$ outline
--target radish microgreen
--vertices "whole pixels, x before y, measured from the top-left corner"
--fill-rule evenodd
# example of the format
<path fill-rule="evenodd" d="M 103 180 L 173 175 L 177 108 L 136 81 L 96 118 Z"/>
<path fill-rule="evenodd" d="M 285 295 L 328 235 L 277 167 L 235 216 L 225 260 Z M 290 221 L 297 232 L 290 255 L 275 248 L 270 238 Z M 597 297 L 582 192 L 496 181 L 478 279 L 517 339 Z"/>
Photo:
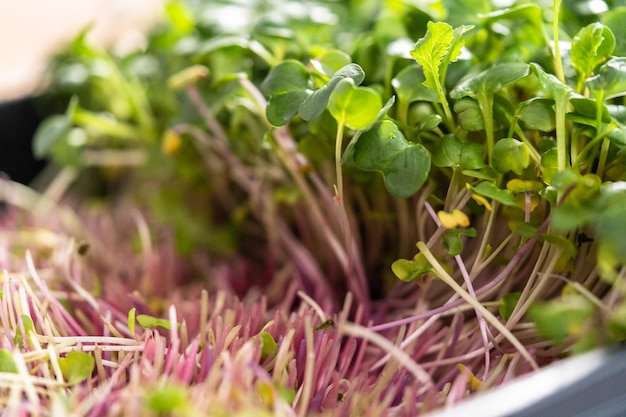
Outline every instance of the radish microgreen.
<path fill-rule="evenodd" d="M 83 31 L 50 70 L 50 90 L 54 113 L 42 123 L 34 138 L 33 153 L 61 168 L 41 194 L 0 178 L 0 197 L 15 208 L 2 218 L 3 229 L 0 320 L 6 345 L 0 351 L 0 369 L 9 382 L 21 378 L 1 401 L 14 409 L 27 400 L 29 412 L 53 403 L 61 415 L 84 399 L 86 414 L 128 414 L 269 415 L 273 414 L 383 415 L 391 409 L 415 416 L 503 382 L 568 354 L 624 340 L 626 336 L 626 235 L 626 55 L 624 9 L 597 11 L 554 0 L 550 10 L 532 2 L 512 1 L 504 9 L 487 0 L 426 2 L 250 2 L 171 1 L 166 4 L 163 24 L 147 37 L 143 50 L 121 55 L 92 46 Z M 89 242 L 89 251 L 80 257 L 69 242 Z M 168 318 L 159 318 L 168 304 Z"/>

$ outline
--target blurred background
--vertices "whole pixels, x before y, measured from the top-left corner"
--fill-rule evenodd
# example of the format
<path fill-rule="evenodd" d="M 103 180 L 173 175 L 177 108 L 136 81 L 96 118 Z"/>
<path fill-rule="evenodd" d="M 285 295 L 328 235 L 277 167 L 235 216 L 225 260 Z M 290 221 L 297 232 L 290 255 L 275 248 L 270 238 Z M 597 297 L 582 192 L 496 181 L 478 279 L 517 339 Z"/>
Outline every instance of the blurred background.
<path fill-rule="evenodd" d="M 119 52 L 124 52 L 141 47 L 145 42 L 145 32 L 159 20 L 164 0 L 23 0 L 19 1 L 0 0 L 0 175 L 8 175 L 11 179 L 25 183 L 30 182 L 42 166 L 42 161 L 35 161 L 31 153 L 30 140 L 43 115 L 36 109 L 31 99 L 45 83 L 43 77 L 47 64 L 54 53 L 61 51 L 81 30 L 91 27 L 89 38 L 98 45 L 110 47 Z"/>

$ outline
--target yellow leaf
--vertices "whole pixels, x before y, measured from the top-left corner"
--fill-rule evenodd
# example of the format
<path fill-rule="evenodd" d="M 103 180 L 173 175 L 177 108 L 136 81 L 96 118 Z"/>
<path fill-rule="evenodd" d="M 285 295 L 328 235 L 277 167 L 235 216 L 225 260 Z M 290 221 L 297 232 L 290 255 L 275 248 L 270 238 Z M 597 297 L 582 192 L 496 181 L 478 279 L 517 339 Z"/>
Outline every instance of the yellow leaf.
<path fill-rule="evenodd" d="M 182 143 L 182 139 L 179 134 L 174 131 L 170 129 L 164 135 L 162 142 L 162 152 L 167 155 L 172 155 L 180 149 Z"/>
<path fill-rule="evenodd" d="M 492 211 L 492 207 L 489 201 L 484 197 L 480 195 L 476 194 L 472 194 L 471 196 L 474 201 L 478 204 L 484 206 L 488 211 Z"/>

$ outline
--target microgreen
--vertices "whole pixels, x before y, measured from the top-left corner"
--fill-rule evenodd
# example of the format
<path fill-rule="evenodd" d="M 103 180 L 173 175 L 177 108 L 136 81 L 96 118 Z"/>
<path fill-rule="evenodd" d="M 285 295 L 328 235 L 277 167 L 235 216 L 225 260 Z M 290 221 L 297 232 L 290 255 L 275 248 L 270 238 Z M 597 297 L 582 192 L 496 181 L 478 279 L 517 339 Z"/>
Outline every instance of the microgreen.
<path fill-rule="evenodd" d="M 456 61 L 461 52 L 463 44 L 462 37 L 464 33 L 472 29 L 474 26 L 464 26 L 453 29 L 451 26 L 444 22 L 431 22 L 428 23 L 426 35 L 415 43 L 415 47 L 411 52 L 411 56 L 423 67 L 425 79 L 423 83 L 426 87 L 436 92 L 438 97 L 438 101 L 442 105 L 446 122 L 450 123 L 450 127 L 454 128 L 454 121 L 449 106 L 444 85 L 448 65 L 452 62 Z"/>
<path fill-rule="evenodd" d="M 71 385 L 81 382 L 90 377 L 95 367 L 95 361 L 92 355 L 85 352 L 73 351 L 68 353 L 65 357 L 58 359 L 58 363 L 64 378 L 67 383 Z"/>
<path fill-rule="evenodd" d="M 0 372 L 17 373 L 17 369 L 14 361 L 11 352 L 6 349 L 2 348 L 0 351 Z"/>
<path fill-rule="evenodd" d="M 144 328 L 149 329 L 158 327 L 162 328 L 166 330 L 170 330 L 171 326 L 170 325 L 170 321 L 166 319 L 154 317 L 146 314 L 138 314 L 136 317 L 137 322 Z"/>
<path fill-rule="evenodd" d="M 474 75 L 470 75 L 450 92 L 451 97 L 457 99 L 464 97 L 468 97 L 476 100 L 482 116 L 486 138 L 486 146 L 485 148 L 487 160 L 491 160 L 495 142 L 494 121 L 494 96 L 498 90 L 500 90 L 508 85 L 525 77 L 530 73 L 527 65 L 522 63 L 502 63 Z"/>
<path fill-rule="evenodd" d="M 358 167 L 366 171 L 377 171 L 383 174 L 386 187 L 393 194 L 400 197 L 407 197 L 415 193 L 426 181 L 430 167 L 430 155 L 422 145 L 409 142 L 394 123 L 388 120 L 383 120 L 360 135 L 355 145 L 353 159 Z"/>
<path fill-rule="evenodd" d="M 413 416 L 455 402 L 569 354 L 625 339 L 626 307 L 623 284 L 626 254 L 626 51 L 622 8 L 596 13 L 556 0 L 549 11 L 537 3 L 516 1 L 503 9 L 486 0 L 427 2 L 281 2 L 166 2 L 163 24 L 148 35 L 142 51 L 121 55 L 93 47 L 84 31 L 53 64 L 42 104 L 53 102 L 52 114 L 34 135 L 33 152 L 60 168 L 38 192 L 1 178 L 0 197 L 11 208 L 2 213 L 0 337 L 0 375 L 8 381 L 21 377 L 1 400 L 17 413 L 47 408 L 78 415 L 386 415 L 394 409 Z M 81 255 L 74 242 L 89 242 L 89 250 Z"/>

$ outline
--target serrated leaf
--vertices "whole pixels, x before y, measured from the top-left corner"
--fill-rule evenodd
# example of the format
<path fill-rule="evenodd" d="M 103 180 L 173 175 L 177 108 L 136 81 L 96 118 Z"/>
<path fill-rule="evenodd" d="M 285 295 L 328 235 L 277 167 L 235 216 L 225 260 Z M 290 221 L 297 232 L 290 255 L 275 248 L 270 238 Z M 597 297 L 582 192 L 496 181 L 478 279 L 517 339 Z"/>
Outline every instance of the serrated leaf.
<path fill-rule="evenodd" d="M 91 376 L 95 367 L 95 361 L 92 355 L 81 351 L 73 351 L 68 353 L 65 358 L 59 358 L 58 361 L 62 374 L 68 384 L 73 385 L 83 381 Z"/>
<path fill-rule="evenodd" d="M 455 62 L 462 53 L 462 49 L 464 45 L 463 37 L 465 33 L 471 30 L 476 26 L 473 25 L 461 25 L 453 29 L 453 42 L 448 55 L 444 60 L 444 64 Z"/>
<path fill-rule="evenodd" d="M 356 87 L 352 78 L 345 78 L 340 81 L 330 96 L 328 103 L 328 109 L 331 114 L 338 122 L 342 122 L 349 127 L 358 130 L 363 129 L 375 122 L 378 114 L 382 107 L 382 98 L 375 90 L 365 87 Z"/>
<path fill-rule="evenodd" d="M 409 142 L 402 134 L 396 125 L 391 120 L 383 120 L 360 135 L 354 146 L 353 161 L 361 170 L 382 172 L 386 188 L 394 195 L 402 198 L 409 197 L 419 190 L 426 180 L 430 169 L 430 155 L 428 151 L 423 145 Z"/>
<path fill-rule="evenodd" d="M 570 58 L 574 67 L 578 72 L 580 76 L 585 77 L 589 76 L 598 65 L 609 59 L 615 47 L 615 37 L 609 28 L 598 22 L 595 22 L 580 29 L 573 39 L 571 49 Z"/>
<path fill-rule="evenodd" d="M 298 112 L 299 107 L 312 92 L 309 88 L 309 75 L 305 66 L 298 61 L 292 60 L 286 60 L 271 69 L 268 74 L 261 87 L 263 91 L 269 98 L 266 110 L 266 115 L 269 122 L 275 126 L 282 126 L 288 123 Z"/>
<path fill-rule="evenodd" d="M 440 81 L 440 67 L 444 59 L 451 49 L 454 39 L 453 28 L 448 24 L 444 22 L 434 22 L 430 21 L 427 25 L 427 31 L 425 36 L 417 41 L 414 49 L 410 52 L 412 57 L 421 65 L 424 71 L 425 78 L 424 85 L 437 92 Z"/>

